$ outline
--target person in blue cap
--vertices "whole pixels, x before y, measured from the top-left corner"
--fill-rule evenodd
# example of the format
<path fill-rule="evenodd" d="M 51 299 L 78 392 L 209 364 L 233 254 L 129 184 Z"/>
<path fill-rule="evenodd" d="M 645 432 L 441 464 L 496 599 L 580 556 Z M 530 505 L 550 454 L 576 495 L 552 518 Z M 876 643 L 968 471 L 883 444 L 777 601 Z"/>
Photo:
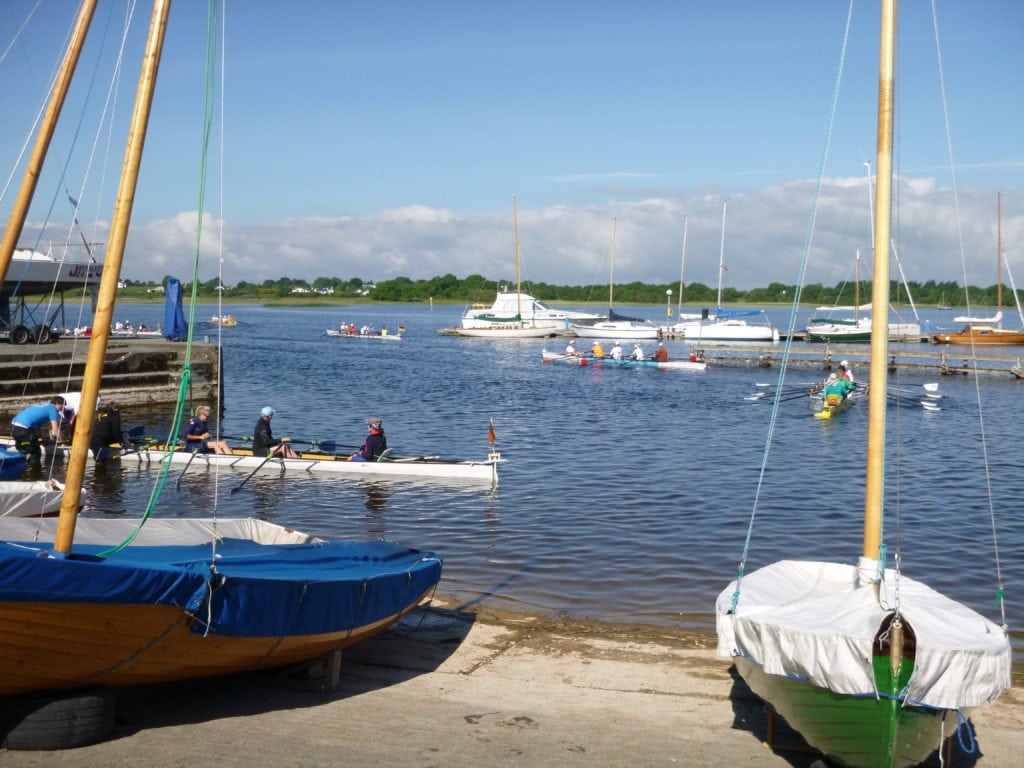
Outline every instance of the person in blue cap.
<path fill-rule="evenodd" d="M 272 418 L 276 411 L 270 406 L 261 408 L 261 415 L 255 426 L 253 440 L 253 455 L 259 457 L 275 456 L 281 458 L 297 458 L 298 454 L 287 444 L 291 438 L 274 439 L 270 424 Z"/>

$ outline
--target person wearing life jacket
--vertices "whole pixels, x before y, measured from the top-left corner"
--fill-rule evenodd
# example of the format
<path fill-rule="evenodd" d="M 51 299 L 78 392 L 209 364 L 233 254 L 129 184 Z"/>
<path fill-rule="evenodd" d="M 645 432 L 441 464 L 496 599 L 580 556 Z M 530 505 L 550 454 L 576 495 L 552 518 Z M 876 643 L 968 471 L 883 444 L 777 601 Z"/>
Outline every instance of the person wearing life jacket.
<path fill-rule="evenodd" d="M 602 359 L 605 357 L 604 351 L 598 341 L 594 341 L 592 345 L 591 352 L 595 358 Z"/>
<path fill-rule="evenodd" d="M 666 362 L 669 360 L 667 351 L 662 342 L 659 342 L 656 351 L 653 353 L 652 358 L 654 361 L 661 362 Z"/>
<path fill-rule="evenodd" d="M 855 384 L 854 377 L 848 361 L 844 360 L 840 362 L 838 376 L 845 379 L 850 382 L 851 386 Z"/>
<path fill-rule="evenodd" d="M 377 461 L 387 448 L 387 444 L 382 425 L 382 419 L 375 417 L 366 419 L 368 434 L 365 442 L 360 451 L 349 457 L 348 461 Z"/>
<path fill-rule="evenodd" d="M 822 391 L 822 397 L 826 404 L 829 400 L 829 395 L 837 395 L 841 401 L 847 397 L 852 386 L 849 381 L 833 372 L 830 374 Z"/>

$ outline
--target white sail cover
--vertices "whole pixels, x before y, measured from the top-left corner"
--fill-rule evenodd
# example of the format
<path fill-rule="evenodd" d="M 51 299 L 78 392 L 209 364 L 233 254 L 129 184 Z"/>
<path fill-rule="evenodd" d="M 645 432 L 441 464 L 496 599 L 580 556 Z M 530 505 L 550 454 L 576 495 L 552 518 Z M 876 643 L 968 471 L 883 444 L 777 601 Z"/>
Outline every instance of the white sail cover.
<path fill-rule="evenodd" d="M 991 317 L 958 316 L 954 318 L 954 322 L 981 324 L 995 324 L 1001 322 L 1003 315 L 1002 311 L 998 311 L 995 315 Z"/>
<path fill-rule="evenodd" d="M 59 511 L 63 496 L 63 486 L 55 481 L 0 481 L 0 516 L 27 517 L 52 514 Z"/>
<path fill-rule="evenodd" d="M 840 694 L 870 694 L 875 692 L 872 669 L 872 642 L 883 619 L 896 605 L 897 572 L 887 569 L 879 602 L 872 587 L 858 587 L 856 566 L 802 561 L 781 561 L 744 576 L 736 614 L 730 614 L 736 581 L 720 594 L 716 607 L 719 655 L 748 657 L 768 674 L 799 677 Z M 902 574 L 898 578 L 900 613 L 917 635 L 916 662 L 907 697 L 910 701 L 940 709 L 963 709 L 986 704 L 1011 686 L 1011 650 L 1005 630 L 971 609 Z"/>

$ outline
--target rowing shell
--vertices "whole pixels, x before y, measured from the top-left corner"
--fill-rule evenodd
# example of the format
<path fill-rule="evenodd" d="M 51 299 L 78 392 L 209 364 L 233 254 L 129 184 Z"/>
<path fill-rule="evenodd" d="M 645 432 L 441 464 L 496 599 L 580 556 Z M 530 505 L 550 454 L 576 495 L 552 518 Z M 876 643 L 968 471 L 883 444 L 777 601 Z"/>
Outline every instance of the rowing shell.
<path fill-rule="evenodd" d="M 497 466 L 504 461 L 499 452 L 491 452 L 484 461 L 450 460 L 437 456 L 403 457 L 390 456 L 386 461 L 366 462 L 348 461 L 348 455 L 309 452 L 301 453 L 299 458 L 270 458 L 253 456 L 251 451 L 236 448 L 232 454 L 195 453 L 182 450 L 167 451 L 160 445 L 122 451 L 118 459 L 123 463 L 159 467 L 169 460 L 172 465 L 187 466 L 189 471 L 199 468 L 220 468 L 250 472 L 259 468 L 266 472 L 289 473 L 321 473 L 348 478 L 399 479 L 419 477 L 446 481 L 485 482 L 495 486 L 498 481 Z M 55 446 L 51 443 L 41 445 L 46 451 L 53 451 Z M 66 454 L 69 450 L 66 445 L 56 449 Z"/>
<path fill-rule="evenodd" d="M 707 369 L 707 363 L 699 361 L 670 361 L 662 362 L 651 360 L 620 359 L 587 357 L 580 355 L 567 355 L 542 349 L 542 362 L 562 362 L 578 365 L 582 367 L 594 366 L 646 367 L 673 370 L 680 370 L 703 371 Z"/>

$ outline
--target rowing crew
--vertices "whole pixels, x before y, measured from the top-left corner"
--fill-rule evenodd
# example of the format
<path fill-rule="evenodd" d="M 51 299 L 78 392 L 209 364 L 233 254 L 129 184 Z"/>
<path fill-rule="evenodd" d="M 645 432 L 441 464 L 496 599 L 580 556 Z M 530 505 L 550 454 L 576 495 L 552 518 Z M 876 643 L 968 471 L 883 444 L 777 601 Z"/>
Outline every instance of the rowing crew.
<path fill-rule="evenodd" d="M 669 358 L 667 350 L 662 342 L 659 342 L 656 351 L 651 354 L 649 359 L 658 362 L 667 362 Z M 628 359 L 643 361 L 648 358 L 639 342 L 635 342 L 633 350 Z M 614 360 L 622 360 L 624 355 L 621 345 L 616 341 L 614 345 L 606 355 Z M 606 354 L 599 342 L 595 340 L 592 344 L 590 354 L 597 359 L 604 359 Z M 583 353 L 577 352 L 574 340 L 570 340 L 565 351 L 566 356 L 583 356 Z"/>

